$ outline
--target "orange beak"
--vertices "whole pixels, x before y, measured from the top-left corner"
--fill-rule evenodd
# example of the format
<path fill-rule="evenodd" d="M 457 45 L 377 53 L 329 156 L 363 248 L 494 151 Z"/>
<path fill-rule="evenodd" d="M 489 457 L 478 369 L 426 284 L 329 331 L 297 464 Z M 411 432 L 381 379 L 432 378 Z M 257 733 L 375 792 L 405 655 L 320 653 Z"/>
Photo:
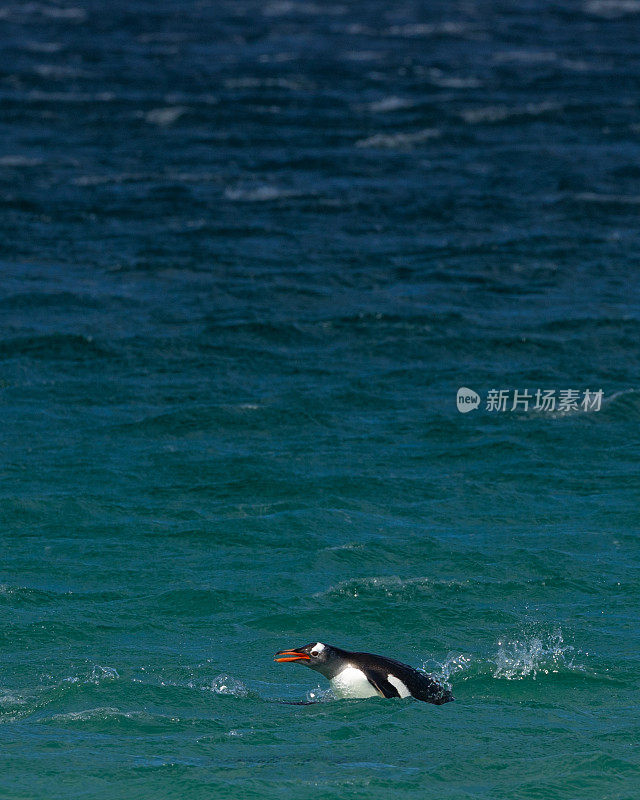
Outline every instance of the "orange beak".
<path fill-rule="evenodd" d="M 278 651 L 274 656 L 274 660 L 279 663 L 288 662 L 311 660 L 309 655 L 298 650 L 294 649 Z"/>

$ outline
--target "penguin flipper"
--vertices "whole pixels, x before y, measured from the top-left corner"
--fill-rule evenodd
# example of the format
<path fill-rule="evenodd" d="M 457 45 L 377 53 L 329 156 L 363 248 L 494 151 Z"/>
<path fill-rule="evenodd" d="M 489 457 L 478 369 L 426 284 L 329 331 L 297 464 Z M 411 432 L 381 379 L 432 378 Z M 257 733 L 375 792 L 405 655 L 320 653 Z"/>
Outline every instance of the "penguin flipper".
<path fill-rule="evenodd" d="M 400 697 L 399 690 L 387 680 L 382 673 L 377 673 L 367 672 L 366 678 L 376 690 L 385 698 Z"/>

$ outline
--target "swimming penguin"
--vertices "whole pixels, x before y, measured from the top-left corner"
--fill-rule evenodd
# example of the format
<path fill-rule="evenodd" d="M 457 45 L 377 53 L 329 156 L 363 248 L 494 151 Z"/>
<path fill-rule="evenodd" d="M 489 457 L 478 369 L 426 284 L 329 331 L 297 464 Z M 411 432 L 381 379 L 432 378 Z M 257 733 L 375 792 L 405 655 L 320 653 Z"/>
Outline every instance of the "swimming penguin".
<path fill-rule="evenodd" d="M 276 662 L 301 662 L 328 678 L 335 694 L 341 697 L 358 698 L 381 696 L 386 698 L 397 697 L 403 698 L 411 696 L 419 700 L 436 704 L 442 704 L 455 699 L 450 691 L 446 689 L 429 676 L 396 660 L 363 652 L 351 652 L 319 642 L 315 642 L 300 648 L 280 651 L 273 656 Z"/>

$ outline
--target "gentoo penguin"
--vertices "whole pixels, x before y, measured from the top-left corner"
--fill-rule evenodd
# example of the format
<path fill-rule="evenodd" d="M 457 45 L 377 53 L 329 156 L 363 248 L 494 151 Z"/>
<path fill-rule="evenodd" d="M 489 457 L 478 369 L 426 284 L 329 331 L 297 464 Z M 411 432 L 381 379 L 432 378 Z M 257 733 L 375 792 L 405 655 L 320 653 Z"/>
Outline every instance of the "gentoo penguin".
<path fill-rule="evenodd" d="M 429 676 L 396 660 L 363 652 L 351 652 L 319 642 L 315 642 L 300 648 L 280 651 L 273 656 L 276 662 L 300 662 L 328 678 L 335 694 L 340 697 L 361 698 L 380 696 L 387 698 L 411 696 L 419 700 L 436 704 L 441 704 L 454 700 L 453 694 Z"/>

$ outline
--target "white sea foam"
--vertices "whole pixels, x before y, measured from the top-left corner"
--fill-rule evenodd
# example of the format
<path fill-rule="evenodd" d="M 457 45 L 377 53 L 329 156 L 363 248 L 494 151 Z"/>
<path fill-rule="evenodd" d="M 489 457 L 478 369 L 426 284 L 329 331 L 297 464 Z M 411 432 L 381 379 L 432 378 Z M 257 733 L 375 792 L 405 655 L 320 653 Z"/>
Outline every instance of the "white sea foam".
<path fill-rule="evenodd" d="M 29 102 L 58 103 L 83 103 L 106 102 L 111 102 L 117 97 L 113 92 L 84 93 L 71 91 L 65 92 L 49 92 L 38 90 L 33 90 L 26 93 L 26 98 Z"/>
<path fill-rule="evenodd" d="M 60 52 L 63 48 L 63 44 L 56 42 L 46 42 L 30 41 L 25 43 L 24 48 L 30 52 L 45 53 L 50 54 Z"/>
<path fill-rule="evenodd" d="M 478 78 L 471 76 L 465 77 L 447 74 L 436 68 L 429 70 L 428 76 L 432 84 L 442 88 L 454 89 L 477 88 L 481 86 L 481 82 Z"/>
<path fill-rule="evenodd" d="M 139 173 L 129 172 L 100 175 L 81 175 L 71 180 L 72 184 L 83 187 L 91 187 L 109 184 L 142 183 L 160 181 L 166 181 L 184 183 L 200 183 L 219 182 L 221 178 L 218 172 L 208 172 L 194 173 L 170 171 L 166 173 L 160 172 Z"/>
<path fill-rule="evenodd" d="M 67 66 L 54 64 L 46 64 L 37 64 L 33 66 L 33 72 L 42 77 L 53 80 L 67 80 L 77 78 L 93 78 L 92 73 Z"/>
<path fill-rule="evenodd" d="M 151 110 L 145 114 L 145 120 L 160 127 L 168 127 L 190 110 L 184 106 L 169 106 L 171 107 L 157 108 Z"/>
<path fill-rule="evenodd" d="M 23 706 L 27 704 L 27 700 L 11 691 L 6 691 L 0 690 L 0 707 L 6 707 Z"/>
<path fill-rule="evenodd" d="M 82 8 L 78 7 L 66 7 L 55 5 L 47 5 L 43 3 L 31 2 L 18 5 L 8 5 L 0 9 L 0 19 L 17 20 L 32 16 L 60 20 L 64 20 L 76 22 L 81 22 L 85 20 L 87 15 L 86 11 Z"/>
<path fill-rule="evenodd" d="M 415 145 L 440 137 L 442 132 L 438 129 L 429 128 L 407 133 L 404 132 L 386 133 L 381 133 L 356 141 L 356 147 L 361 148 L 386 149 L 409 149 Z"/>
<path fill-rule="evenodd" d="M 452 587 L 465 586 L 469 584 L 469 580 L 461 581 L 453 579 L 436 579 L 428 577 L 402 578 L 398 576 L 383 576 L 379 577 L 370 577 L 354 578 L 341 581 L 324 591 L 315 594 L 314 597 L 337 596 L 358 598 L 363 595 L 380 595 L 390 598 L 406 597 L 426 593 L 430 594 L 440 587 Z"/>
<path fill-rule="evenodd" d="M 282 189 L 271 185 L 262 185 L 257 187 L 247 188 L 238 187 L 234 188 L 229 187 L 225 190 L 224 195 L 226 199 L 238 202 L 266 202 L 300 196 L 300 193 L 293 190 Z"/>
<path fill-rule="evenodd" d="M 459 22 L 449 21 L 437 24 L 417 23 L 413 23 L 393 26 L 388 29 L 388 35 L 410 38 L 430 37 L 436 35 L 442 35 L 459 36 L 467 33 L 469 29 L 467 25 Z"/>
<path fill-rule="evenodd" d="M 87 16 L 87 12 L 82 7 L 69 7 L 53 6 L 35 3 L 30 3 L 25 6 L 33 9 L 34 13 L 38 13 L 45 17 L 53 19 L 58 19 L 80 21 L 84 21 Z"/>
<path fill-rule="evenodd" d="M 345 14 L 347 10 L 346 6 L 340 5 L 331 5 L 307 2 L 294 2 L 291 0 L 275 0 L 263 6 L 262 13 L 265 16 L 272 17 L 285 16 L 292 13 L 300 15 L 316 16 L 321 14 L 337 16 Z"/>
<path fill-rule="evenodd" d="M 0 166 L 17 168 L 18 167 L 32 167 L 41 165 L 44 161 L 42 159 L 19 155 L 7 155 L 0 157 Z"/>
<path fill-rule="evenodd" d="M 79 722 L 95 720 L 115 719 L 119 718 L 124 719 L 144 719 L 149 716 L 143 712 L 128 712 L 112 707 L 99 707 L 80 711 L 61 713 L 52 715 L 51 719 L 54 720 L 68 722 Z"/>
<path fill-rule="evenodd" d="M 415 101 L 410 99 L 396 96 L 389 96 L 373 102 L 369 103 L 368 107 L 370 111 L 377 113 L 382 113 L 409 108 L 415 105 Z"/>
<path fill-rule="evenodd" d="M 521 106 L 510 107 L 505 105 L 489 106 L 466 110 L 461 113 L 462 118 L 467 122 L 472 124 L 481 123 L 490 123 L 503 121 L 515 117 L 528 116 L 535 117 L 549 112 L 562 110 L 563 105 L 556 102 L 543 102 L 541 103 L 531 103 Z"/>
<path fill-rule="evenodd" d="M 589 0 L 584 4 L 584 9 L 587 14 L 605 18 L 613 19 L 622 17 L 631 14 L 636 14 L 640 13 L 640 0 Z"/>

